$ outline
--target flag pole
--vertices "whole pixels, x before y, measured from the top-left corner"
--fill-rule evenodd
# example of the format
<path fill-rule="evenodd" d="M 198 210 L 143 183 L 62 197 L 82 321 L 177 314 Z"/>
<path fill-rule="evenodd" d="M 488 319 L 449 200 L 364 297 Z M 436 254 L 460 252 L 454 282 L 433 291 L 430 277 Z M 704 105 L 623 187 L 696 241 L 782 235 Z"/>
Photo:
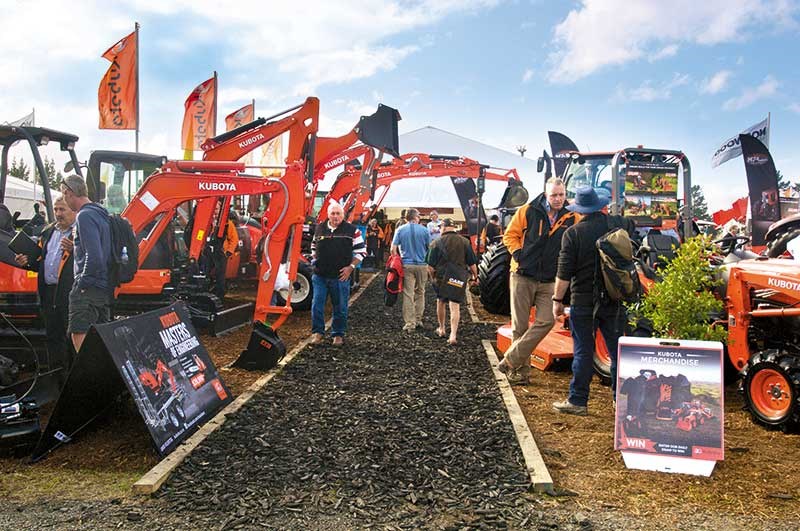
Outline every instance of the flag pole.
<path fill-rule="evenodd" d="M 34 127 L 35 127 L 35 108 L 32 108 L 32 121 L 31 126 Z"/>
<path fill-rule="evenodd" d="M 768 133 L 766 146 L 769 147 L 769 139 L 771 135 L 771 112 L 768 112 L 767 129 Z"/>
<path fill-rule="evenodd" d="M 136 118 L 135 141 L 135 151 L 139 153 L 139 143 L 140 121 L 140 107 L 139 103 L 140 97 L 139 63 L 139 32 L 140 26 L 138 22 L 135 22 L 135 26 L 136 58 Z"/>
<path fill-rule="evenodd" d="M 214 118 L 212 126 L 213 130 L 209 136 L 209 138 L 216 136 L 217 119 L 218 105 L 218 95 L 219 97 L 218 88 L 218 75 L 216 69 L 214 72 Z"/>

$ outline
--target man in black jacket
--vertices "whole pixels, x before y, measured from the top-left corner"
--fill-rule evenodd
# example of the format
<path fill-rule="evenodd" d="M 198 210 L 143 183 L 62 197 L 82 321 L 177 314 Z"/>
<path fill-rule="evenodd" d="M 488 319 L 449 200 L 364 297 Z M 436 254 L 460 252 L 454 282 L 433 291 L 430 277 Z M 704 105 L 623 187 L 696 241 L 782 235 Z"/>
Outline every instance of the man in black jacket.
<path fill-rule="evenodd" d="M 521 379 L 517 382 L 526 386 L 529 382 L 531 353 L 553 327 L 552 300 L 556 271 L 562 236 L 568 227 L 572 226 L 579 217 L 565 208 L 566 202 L 565 187 L 562 179 L 552 178 L 547 182 L 545 191 L 528 204 L 517 210 L 503 235 L 503 241 L 512 255 L 510 281 L 510 291 L 513 335 L 512 342 L 499 366 L 499 370 L 507 374 L 515 370 Z M 536 307 L 535 323 L 529 324 L 531 307 Z"/>
<path fill-rule="evenodd" d="M 317 225 L 311 247 L 313 259 L 314 271 L 312 278 L 313 289 L 312 308 L 312 343 L 320 343 L 325 335 L 324 309 L 329 294 L 333 308 L 332 335 L 334 345 L 342 345 L 347 325 L 348 308 L 350 289 L 350 276 L 366 255 L 366 245 L 361 231 L 349 222 L 344 221 L 344 211 L 339 203 L 332 203 L 328 208 L 328 220 Z"/>
<path fill-rule="evenodd" d="M 569 286 L 571 295 L 569 319 L 573 344 L 572 378 L 567 400 L 552 405 L 559 412 L 581 415 L 588 414 L 589 387 L 593 372 L 594 336 L 596 330 L 600 328 L 611 358 L 612 393 L 615 389 L 618 341 L 624 330 L 626 312 L 622 303 L 610 300 L 604 290 L 596 243 L 598 239 L 614 228 L 624 227 L 632 238 L 635 234 L 635 227 L 630 219 L 606 215 L 602 210 L 610 200 L 605 194 L 600 198 L 593 187 L 586 186 L 577 188 L 575 202 L 566 208 L 584 215 L 580 221 L 564 233 L 559 259 L 552 310 L 554 317 L 564 314 L 564 297 Z"/>
<path fill-rule="evenodd" d="M 39 242 L 41 253 L 37 262 L 29 263 L 27 255 L 17 254 L 14 259 L 20 266 L 38 272 L 38 292 L 46 327 L 46 339 L 49 361 L 54 366 L 61 366 L 68 369 L 71 364 L 71 346 L 67 340 L 67 330 L 69 311 L 69 294 L 72 288 L 74 275 L 72 231 L 76 215 L 68 206 L 64 199 L 60 197 L 53 202 L 55 222 L 46 226 L 43 230 Z"/>

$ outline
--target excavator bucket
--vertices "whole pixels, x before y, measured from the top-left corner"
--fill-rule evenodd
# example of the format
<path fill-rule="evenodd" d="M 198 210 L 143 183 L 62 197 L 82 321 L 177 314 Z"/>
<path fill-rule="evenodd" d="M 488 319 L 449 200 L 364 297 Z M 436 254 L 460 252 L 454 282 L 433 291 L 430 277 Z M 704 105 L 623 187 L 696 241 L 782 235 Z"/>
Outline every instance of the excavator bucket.
<path fill-rule="evenodd" d="M 358 126 L 358 138 L 362 143 L 383 151 L 390 154 L 395 157 L 399 157 L 398 123 L 401 118 L 399 112 L 395 109 L 379 103 L 378 109 L 375 113 L 369 116 L 362 116 L 359 121 Z"/>
<path fill-rule="evenodd" d="M 517 208 L 527 203 L 529 196 L 527 189 L 518 181 L 514 180 L 510 180 L 508 185 L 502 197 L 500 204 L 498 208 Z"/>
<path fill-rule="evenodd" d="M 276 366 L 286 353 L 286 348 L 283 342 L 272 328 L 259 321 L 255 322 L 252 334 L 246 350 L 242 351 L 239 357 L 231 366 L 241 368 L 247 370 L 258 370 L 263 371 L 271 369 Z"/>

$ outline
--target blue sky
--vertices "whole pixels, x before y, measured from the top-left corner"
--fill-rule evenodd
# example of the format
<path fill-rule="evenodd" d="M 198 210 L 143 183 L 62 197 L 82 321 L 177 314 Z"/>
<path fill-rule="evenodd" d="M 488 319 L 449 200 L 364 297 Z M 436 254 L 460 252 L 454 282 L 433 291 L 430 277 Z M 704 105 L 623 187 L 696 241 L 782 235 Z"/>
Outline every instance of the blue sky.
<path fill-rule="evenodd" d="M 771 151 L 780 170 L 793 181 L 800 181 L 800 67 L 800 4 L 791 0 L 628 0 L 538 1 L 464 0 L 263 2 L 243 0 L 234 4 L 208 0 L 39 1 L 5 0 L 0 23 L 5 48 L 0 57 L 0 121 L 17 119 L 36 107 L 37 124 L 69 131 L 80 135 L 79 154 L 85 158 L 92 149 L 133 149 L 133 133 L 97 130 L 96 91 L 108 63 L 99 56 L 111 45 L 141 23 L 141 150 L 180 156 L 179 141 L 184 99 L 192 88 L 218 70 L 220 81 L 220 118 L 255 97 L 258 115 L 265 116 L 315 95 L 321 99 L 321 136 L 341 135 L 381 102 L 401 110 L 401 132 L 431 125 L 508 150 L 524 144 L 533 158 L 547 146 L 547 129 L 568 134 L 582 149 L 611 150 L 634 145 L 685 150 L 692 163 L 695 182 L 703 186 L 711 209 L 724 208 L 747 191 L 740 157 L 712 170 L 709 159 L 721 142 L 772 113 Z"/>

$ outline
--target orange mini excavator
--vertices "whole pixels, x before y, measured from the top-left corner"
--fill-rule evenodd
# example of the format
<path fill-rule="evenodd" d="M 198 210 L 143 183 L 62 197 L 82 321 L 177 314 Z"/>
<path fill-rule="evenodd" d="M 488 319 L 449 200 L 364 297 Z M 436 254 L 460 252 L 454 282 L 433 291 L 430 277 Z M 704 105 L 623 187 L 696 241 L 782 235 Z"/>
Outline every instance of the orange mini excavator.
<path fill-rule="evenodd" d="M 134 313 L 149 307 L 159 306 L 177 298 L 188 301 L 195 321 L 208 326 L 210 332 L 215 335 L 245 323 L 254 308 L 246 304 L 223 310 L 221 301 L 209 292 L 210 279 L 198 269 L 198 261 L 207 243 L 209 233 L 223 236 L 232 199 L 237 196 L 258 195 L 237 188 L 236 193 L 214 188 L 200 188 L 194 197 L 187 196 L 175 210 L 142 224 L 140 211 L 127 207 L 121 215 L 130 221 L 139 236 L 150 242 L 148 253 L 160 246 L 169 249 L 180 249 L 185 242 L 182 253 L 174 253 L 159 267 L 141 268 L 132 282 L 124 285 L 118 290 L 118 305 L 130 308 L 126 313 Z M 334 168 L 352 156 L 366 155 L 367 159 L 379 158 L 383 152 L 397 155 L 397 123 L 400 114 L 394 109 L 381 105 L 375 114 L 362 118 L 353 130 L 340 137 L 316 137 L 320 102 L 315 98 L 308 98 L 304 103 L 267 118 L 261 118 L 203 143 L 204 162 L 236 161 L 249 152 L 285 133 L 289 134 L 286 162 L 302 164 L 304 174 L 303 194 L 296 200 L 304 216 L 313 208 L 313 196 L 326 168 Z M 263 257 L 258 244 L 252 242 L 254 256 Z M 267 236 L 262 222 L 258 242 Z M 275 268 L 287 261 L 287 257 L 279 256 Z M 140 263 L 148 257 L 140 255 Z M 175 237 L 176 232 L 183 234 L 180 238 Z M 182 217 L 188 217 L 191 221 L 187 223 Z M 295 279 L 296 269 L 290 278 Z"/>

